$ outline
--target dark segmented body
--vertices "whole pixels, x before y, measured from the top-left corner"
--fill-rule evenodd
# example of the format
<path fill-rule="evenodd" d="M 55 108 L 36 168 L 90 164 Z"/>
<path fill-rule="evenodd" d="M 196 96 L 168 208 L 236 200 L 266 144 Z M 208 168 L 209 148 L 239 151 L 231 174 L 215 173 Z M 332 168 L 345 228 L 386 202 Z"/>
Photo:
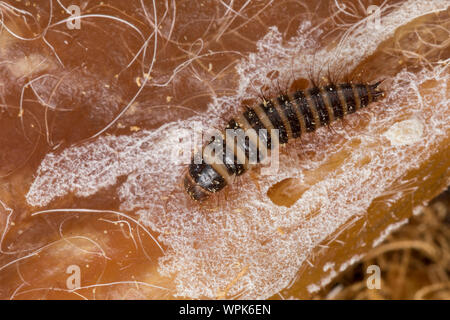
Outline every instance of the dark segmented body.
<path fill-rule="evenodd" d="M 380 82 L 371 85 L 346 83 L 336 85 L 332 84 L 322 87 L 315 87 L 302 91 L 298 91 L 291 95 L 281 94 L 275 101 L 265 100 L 262 104 L 249 108 L 235 118 L 230 120 L 226 128 L 235 132 L 242 130 L 247 132 L 251 129 L 255 130 L 256 134 L 249 134 L 246 140 L 236 144 L 235 142 L 229 144 L 234 146 L 233 150 L 228 149 L 226 137 L 219 139 L 214 139 L 203 149 L 201 161 L 194 161 L 199 154 L 194 157 L 184 180 L 185 189 L 192 199 L 200 201 L 221 190 L 236 176 L 240 175 L 249 169 L 249 159 L 256 154 L 257 163 L 261 162 L 271 149 L 276 145 L 271 139 L 270 130 L 279 129 L 279 143 L 283 144 L 302 135 L 313 131 L 322 126 L 328 125 L 335 120 L 342 119 L 345 115 L 353 113 L 375 101 L 383 96 L 383 91 L 377 88 Z M 221 143 L 221 153 L 207 156 L 206 150 L 213 149 L 216 143 Z M 267 130 L 267 134 L 259 134 L 261 129 Z M 232 150 L 232 157 L 226 150 Z"/>

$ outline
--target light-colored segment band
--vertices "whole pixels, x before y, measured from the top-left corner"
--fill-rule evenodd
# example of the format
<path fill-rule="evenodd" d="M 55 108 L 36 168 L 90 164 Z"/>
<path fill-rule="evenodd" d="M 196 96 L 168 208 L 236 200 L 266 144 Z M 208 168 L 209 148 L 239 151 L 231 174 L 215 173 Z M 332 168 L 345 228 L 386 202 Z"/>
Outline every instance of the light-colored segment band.
<path fill-rule="evenodd" d="M 353 95 L 354 95 L 355 105 L 356 110 L 355 111 L 359 110 L 361 107 L 361 98 L 359 96 L 358 90 L 356 86 L 357 85 L 351 84 Z"/>
<path fill-rule="evenodd" d="M 306 98 L 307 104 L 314 118 L 314 125 L 316 131 L 320 126 L 320 123 L 319 114 L 314 102 L 308 90 L 307 89 L 304 93 Z"/>
<path fill-rule="evenodd" d="M 343 115 L 345 116 L 349 113 L 348 111 L 348 107 L 346 101 L 346 99 L 343 92 L 343 90 L 338 84 L 337 89 L 338 95 L 341 105 L 343 109 Z"/>

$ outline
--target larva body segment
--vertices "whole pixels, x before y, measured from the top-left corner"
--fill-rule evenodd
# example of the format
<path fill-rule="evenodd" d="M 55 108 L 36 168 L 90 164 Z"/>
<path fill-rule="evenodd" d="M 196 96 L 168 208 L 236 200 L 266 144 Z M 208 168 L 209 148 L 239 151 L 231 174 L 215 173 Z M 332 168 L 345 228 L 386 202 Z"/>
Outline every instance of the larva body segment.
<path fill-rule="evenodd" d="M 221 190 L 237 176 L 242 174 L 249 169 L 251 164 L 250 159 L 256 159 L 256 163 L 260 163 L 277 144 L 272 141 L 273 137 L 270 133 L 272 129 L 278 129 L 278 143 L 283 144 L 304 134 L 315 131 L 319 128 L 367 106 L 372 102 L 379 100 L 384 94 L 378 87 L 381 81 L 371 85 L 362 83 L 354 84 L 350 83 L 334 84 L 297 91 L 292 94 L 282 94 L 273 100 L 264 100 L 261 104 L 251 107 L 247 107 L 243 113 L 230 120 L 226 128 L 227 133 L 245 132 L 247 138 L 239 143 L 234 140 L 227 140 L 230 136 L 226 134 L 213 140 L 203 148 L 202 152 L 195 155 L 184 178 L 184 184 L 186 191 L 194 201 L 202 201 L 206 199 L 212 194 Z M 210 154 L 212 149 L 221 151 Z"/>

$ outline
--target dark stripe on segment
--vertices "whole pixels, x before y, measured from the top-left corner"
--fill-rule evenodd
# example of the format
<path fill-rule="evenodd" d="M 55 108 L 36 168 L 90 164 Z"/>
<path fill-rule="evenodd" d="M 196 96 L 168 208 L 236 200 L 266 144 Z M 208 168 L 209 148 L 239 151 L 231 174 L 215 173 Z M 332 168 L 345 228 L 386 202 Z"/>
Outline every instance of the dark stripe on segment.
<path fill-rule="evenodd" d="M 238 138 L 239 135 L 236 133 L 233 144 L 234 148 L 233 152 L 235 156 L 235 163 L 238 163 L 237 156 L 237 148 L 239 148 L 244 151 L 244 152 L 246 159 L 247 164 L 250 158 L 251 154 L 252 153 L 257 152 L 257 147 L 250 140 L 246 135 L 245 140 L 246 141 L 241 141 L 243 140 Z M 234 119 L 231 119 L 228 123 L 226 129 L 235 131 L 240 130 L 245 133 L 245 130 L 242 128 L 240 126 Z M 243 164 L 239 164 L 244 166 L 244 170 L 239 174 L 241 174 L 245 172 L 245 165 Z"/>
<path fill-rule="evenodd" d="M 325 89 L 325 87 L 320 87 L 320 90 L 321 96 L 325 104 L 326 109 L 329 116 L 329 124 L 337 118 L 334 116 L 334 111 L 331 105 L 331 102 L 329 98 L 328 94 Z"/>
<path fill-rule="evenodd" d="M 244 173 L 245 172 L 245 168 L 243 164 L 240 164 L 233 150 L 227 148 L 226 146 L 226 142 L 224 142 L 223 149 L 223 161 L 230 175 L 234 175 L 238 176 Z"/>
<path fill-rule="evenodd" d="M 260 141 L 266 146 L 267 150 L 271 148 L 271 138 L 270 134 L 267 129 L 261 121 L 256 113 L 252 108 L 248 108 L 243 114 L 246 119 L 248 122 L 256 132 L 256 134 L 264 141 Z M 260 160 L 260 155 L 258 151 L 258 163 Z M 264 131 L 259 131 L 261 130 L 266 130 Z"/>
<path fill-rule="evenodd" d="M 333 110 L 334 116 L 336 119 L 339 118 L 343 118 L 344 116 L 344 109 L 342 105 L 341 104 L 338 94 L 337 87 L 334 85 L 328 85 L 324 88 L 327 94 L 331 104 L 331 106 Z"/>
<path fill-rule="evenodd" d="M 214 193 L 224 188 L 227 184 L 224 178 L 211 166 L 203 161 L 199 164 L 192 162 L 189 167 L 189 173 L 193 180 L 197 184 L 204 189 L 212 193 Z"/>
<path fill-rule="evenodd" d="M 278 112 L 271 101 L 265 101 L 264 103 L 260 104 L 261 109 L 265 112 L 272 124 L 274 128 L 279 130 L 279 142 L 282 144 L 288 142 L 288 137 L 286 129 L 280 116 Z"/>
<path fill-rule="evenodd" d="M 279 104 L 281 108 L 281 109 L 289 123 L 291 130 L 293 138 L 297 138 L 300 137 L 301 133 L 301 128 L 299 120 L 295 111 L 294 107 L 290 101 L 290 100 L 288 95 L 282 95 L 277 98 Z"/>
<path fill-rule="evenodd" d="M 357 84 L 356 87 L 359 97 L 361 106 L 361 108 L 366 107 L 369 103 L 369 93 L 368 93 L 366 85 L 362 84 Z"/>
<path fill-rule="evenodd" d="M 300 114 L 303 116 L 305 123 L 307 132 L 311 132 L 315 130 L 315 121 L 312 113 L 310 109 L 308 103 L 304 94 L 302 91 L 298 91 L 294 93 L 294 98 Z"/>
<path fill-rule="evenodd" d="M 373 99 L 371 91 L 369 85 L 365 85 L 368 96 L 368 103 L 369 105 L 372 101 L 373 103 Z"/>
<path fill-rule="evenodd" d="M 223 162 L 223 153 L 222 144 L 219 145 L 214 141 L 204 147 L 202 153 L 204 162 L 209 165 L 223 178 L 224 178 L 226 183 L 228 183 L 231 176 Z"/>
<path fill-rule="evenodd" d="M 213 144 L 214 150 L 218 150 L 222 148 L 220 155 L 215 155 L 220 158 L 221 158 L 223 163 L 226 168 L 229 175 L 241 175 L 245 170 L 244 165 L 238 162 L 233 150 L 227 148 L 225 140 L 222 136 L 217 136 L 217 140 L 215 136 L 209 144 Z"/>
<path fill-rule="evenodd" d="M 356 110 L 356 103 L 353 92 L 352 85 L 348 83 L 346 84 L 342 84 L 339 86 L 345 99 L 347 106 L 347 113 L 354 113 Z"/>
<path fill-rule="evenodd" d="M 328 125 L 330 122 L 330 118 L 324 101 L 321 92 L 320 88 L 316 87 L 309 89 L 309 93 L 311 97 L 313 104 L 317 111 L 319 116 L 320 124 L 323 126 Z"/>

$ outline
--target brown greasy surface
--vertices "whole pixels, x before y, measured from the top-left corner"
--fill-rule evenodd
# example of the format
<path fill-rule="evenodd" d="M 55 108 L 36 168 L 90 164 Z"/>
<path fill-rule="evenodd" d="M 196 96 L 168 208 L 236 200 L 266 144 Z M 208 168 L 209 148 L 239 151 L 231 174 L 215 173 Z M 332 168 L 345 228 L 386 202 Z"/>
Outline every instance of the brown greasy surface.
<path fill-rule="evenodd" d="M 309 268 L 306 266 L 299 273 L 299 279 L 296 285 L 289 291 L 283 292 L 286 294 L 291 294 L 295 296 L 309 296 L 305 286 L 311 282 L 320 282 L 323 276 L 322 270 L 326 262 L 333 261 L 338 266 L 343 265 L 354 256 L 360 254 L 364 254 L 368 249 L 359 247 L 361 242 L 371 243 L 374 239 L 373 234 L 379 234 L 391 224 L 393 216 L 397 222 L 410 217 L 414 208 L 417 204 L 421 203 L 422 199 L 433 198 L 441 193 L 447 184 L 447 175 L 450 164 L 450 149 L 447 147 L 450 143 L 450 139 L 447 139 L 447 144 L 443 146 L 440 154 L 433 157 L 427 163 L 428 167 L 422 167 L 410 172 L 412 177 L 417 177 L 421 183 L 419 189 L 414 192 L 409 193 L 399 201 L 389 201 L 395 193 L 389 194 L 375 202 L 369 209 L 368 214 L 369 219 L 361 219 L 355 222 L 347 229 L 339 234 L 334 234 L 322 244 L 327 245 L 327 249 L 319 248 L 312 254 L 311 261 L 315 266 L 315 268 Z M 400 182 L 391 187 L 394 190 L 406 187 Z M 440 168 L 440 170 L 435 170 L 431 171 L 430 168 Z M 369 232 L 361 232 L 361 230 L 369 230 Z M 305 279 L 303 286 L 301 279 Z"/>
<path fill-rule="evenodd" d="M 301 20 L 307 15 L 317 25 L 329 16 L 329 2 L 321 0 L 316 6 L 310 1 L 255 2 L 244 7 L 233 19 L 222 19 L 228 8 L 215 2 L 176 1 L 176 11 L 172 1 L 156 1 L 159 25 L 157 60 L 149 80 L 156 79 L 157 85 L 146 86 L 128 111 L 105 132 L 103 131 L 141 87 L 145 77 L 137 76 L 152 63 L 154 38 L 150 38 L 146 57 L 127 67 L 146 39 L 153 33 L 153 6 L 147 6 L 150 22 L 138 2 L 123 1 L 81 4 L 84 14 L 111 15 L 133 24 L 141 31 L 144 37 L 126 25 L 99 18 L 87 18 L 79 31 L 72 29 L 69 37 L 64 23 L 52 27 L 44 36 L 31 41 L 21 41 L 4 32 L 0 33 L 0 201 L 0 231 L 1 237 L 0 270 L 0 298 L 35 299 L 70 299 L 173 298 L 174 279 L 160 276 L 156 270 L 161 251 L 150 236 L 157 237 L 152 231 L 137 224 L 135 212 L 128 213 L 132 219 L 116 215 L 120 204 L 115 195 L 115 186 L 106 188 L 86 199 L 69 195 L 59 198 L 44 208 L 34 208 L 27 204 L 25 197 L 40 162 L 48 151 L 59 152 L 71 144 L 81 142 L 97 134 L 127 134 L 136 130 L 157 128 L 163 124 L 190 117 L 205 110 L 213 92 L 219 96 L 231 94 L 237 89 L 237 77 L 233 67 L 241 57 L 255 51 L 255 43 L 266 34 L 270 25 L 277 25 L 285 40 L 294 35 Z M 372 205 L 368 213 L 369 220 L 360 220 L 341 233 L 332 236 L 334 243 L 326 250 L 318 247 L 311 260 L 315 267 L 305 264 L 299 271 L 299 280 L 281 295 L 299 298 L 310 298 L 306 285 L 322 280 L 324 264 L 331 259 L 339 266 L 366 249 L 357 249 L 359 240 L 371 243 L 389 225 L 410 216 L 414 207 L 437 196 L 448 185 L 450 161 L 450 136 L 422 166 L 409 171 L 408 175 L 421 181 L 415 193 L 391 203 L 389 194 Z M 445 49 L 415 47 L 418 41 L 411 30 L 439 20 L 448 29 L 448 16 L 442 15 L 438 20 L 434 15 L 416 21 L 400 31 L 357 67 L 350 76 L 357 79 L 364 76 L 369 79 L 392 76 L 405 66 L 412 70 L 419 69 L 419 59 L 413 55 L 398 54 L 401 49 L 419 53 L 432 62 L 449 58 L 448 43 Z M 16 8 L 26 10 L 40 19 L 19 19 L 5 7 L 0 7 L 5 16 L 5 24 L 20 37 L 31 38 L 45 31 L 50 17 L 48 3 L 29 6 L 25 3 L 13 2 Z M 304 186 L 298 186 L 295 179 L 282 182 L 271 190 L 269 195 L 276 204 L 290 206 L 302 195 Z M 346 155 L 344 151 L 333 156 L 328 163 L 308 173 L 307 182 L 311 185 L 333 170 L 337 170 Z M 71 264 L 82 267 L 82 288 L 74 292 L 66 289 L 67 269 Z M 76 212 L 31 216 L 34 211 L 61 207 L 98 209 L 103 211 L 88 214 Z M 329 20 L 321 26 L 326 30 L 321 47 L 336 45 L 331 41 L 342 35 Z M 420 36 L 430 42 L 441 42 L 449 36 L 444 32 L 429 33 L 425 30 Z M 205 55 L 171 77 L 180 65 L 201 51 Z M 68 16 L 57 6 L 50 15 L 53 24 Z M 45 73 L 51 75 L 33 83 L 32 89 L 27 83 Z M 390 187 L 392 193 L 402 188 L 401 182 Z M 355 235 L 365 223 L 367 232 Z M 346 24 L 354 22 L 351 18 L 341 17 Z M 235 8 L 242 8 L 245 2 L 239 0 Z M 221 54 L 207 55 L 211 52 L 225 51 Z"/>
<path fill-rule="evenodd" d="M 380 245 L 369 252 L 362 261 L 347 270 L 314 296 L 315 299 L 446 299 L 450 299 L 450 284 L 449 280 L 450 264 L 449 252 L 450 234 L 449 230 L 450 218 L 450 190 L 448 190 L 422 209 L 419 215 L 412 218 L 411 222 L 392 234 Z M 369 289 L 366 284 L 369 275 L 366 270 L 370 265 L 379 265 L 381 270 L 380 289 Z"/>

